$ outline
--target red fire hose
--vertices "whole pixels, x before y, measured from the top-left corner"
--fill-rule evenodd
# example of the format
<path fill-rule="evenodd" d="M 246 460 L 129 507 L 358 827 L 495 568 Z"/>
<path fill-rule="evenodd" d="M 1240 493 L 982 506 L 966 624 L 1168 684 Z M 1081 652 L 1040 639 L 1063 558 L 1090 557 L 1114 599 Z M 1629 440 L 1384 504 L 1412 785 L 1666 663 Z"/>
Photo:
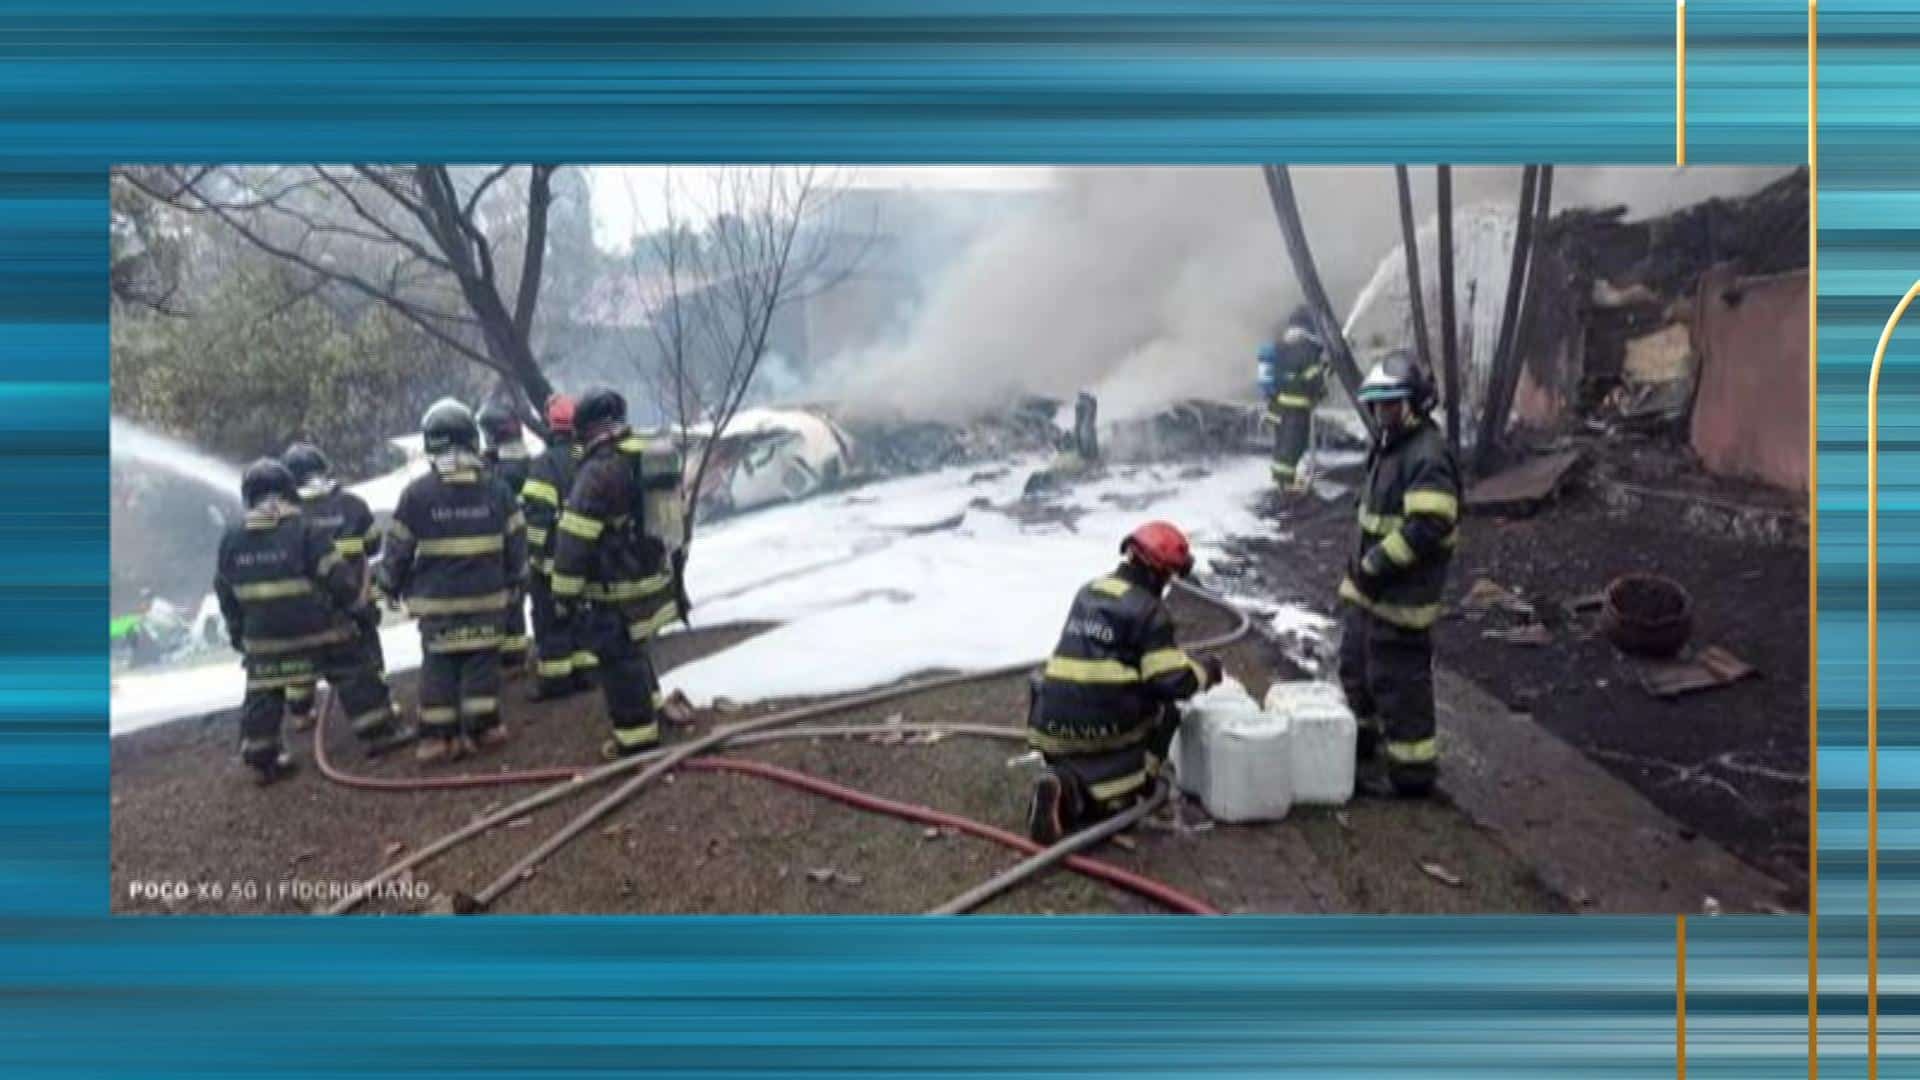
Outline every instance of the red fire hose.
<path fill-rule="evenodd" d="M 910 803 L 892 800 L 802 772 L 760 762 L 716 757 L 695 757 L 681 764 L 689 770 L 734 772 L 775 781 L 861 809 L 887 814 L 928 825 L 948 828 L 993 841 L 1031 855 L 1043 849 L 1024 837 L 969 818 Z M 344 772 L 332 763 L 325 746 L 325 721 L 331 711 L 330 699 L 321 704 L 314 746 L 315 762 L 326 779 L 349 787 L 374 790 L 447 789 L 511 783 L 553 782 L 586 777 L 590 771 L 564 767 L 544 768 L 496 774 L 478 774 L 425 778 L 377 778 Z M 838 725 L 797 728 L 741 735 L 729 747 L 800 738 L 881 733 L 911 734 L 923 732 L 1024 740 L 1023 730 L 986 725 L 911 723 L 890 725 Z M 1221 914 L 1213 905 L 1155 880 L 1095 858 L 1074 855 L 1062 861 L 1067 868 L 1135 893 L 1177 912 L 1200 915 Z"/>
<path fill-rule="evenodd" d="M 967 818 L 915 804 L 884 798 L 800 772 L 758 761 L 709 757 L 689 759 L 684 765 L 691 769 L 733 772 L 766 778 L 862 809 L 888 814 L 928 825 L 950 828 L 1002 844 L 1032 856 L 1044 851 L 1043 846 L 1016 834 Z M 1219 915 L 1223 912 L 1206 901 L 1180 891 L 1171 886 L 1091 857 L 1071 854 L 1062 860 L 1062 864 L 1090 877 L 1131 891 L 1179 913 L 1199 915 Z"/>

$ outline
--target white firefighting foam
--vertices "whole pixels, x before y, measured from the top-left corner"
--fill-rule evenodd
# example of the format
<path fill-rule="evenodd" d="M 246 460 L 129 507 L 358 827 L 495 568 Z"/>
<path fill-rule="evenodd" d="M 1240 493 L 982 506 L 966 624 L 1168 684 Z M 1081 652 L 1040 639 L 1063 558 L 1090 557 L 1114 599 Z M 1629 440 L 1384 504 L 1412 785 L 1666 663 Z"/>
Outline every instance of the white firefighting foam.
<path fill-rule="evenodd" d="M 1040 658 L 1051 649 L 1075 588 L 1115 564 L 1119 539 L 1144 520 L 1164 517 L 1189 531 L 1202 567 L 1227 539 L 1266 531 L 1252 506 L 1270 481 L 1266 461 L 1252 456 L 1227 459 L 1200 475 L 1177 463 L 1119 471 L 1070 490 L 1058 503 L 1075 509 L 1070 523 L 1024 524 L 1000 510 L 1018 498 L 1026 477 L 1040 461 L 1012 462 L 1013 468 L 960 467 L 837 492 L 706 526 L 696 537 L 688 578 L 696 627 L 751 621 L 781 623 L 771 631 L 667 674 L 663 682 L 703 705 L 720 696 L 739 702 L 852 691 L 935 669 L 976 669 Z M 111 730 L 117 735 L 171 719 L 237 707 L 244 682 L 238 662 L 121 677 L 112 687 Z M 421 655 L 415 626 L 405 622 L 382 629 L 383 645 L 392 671 L 417 667 Z M 1266 603 L 1256 613 L 1272 620 L 1277 609 Z"/>

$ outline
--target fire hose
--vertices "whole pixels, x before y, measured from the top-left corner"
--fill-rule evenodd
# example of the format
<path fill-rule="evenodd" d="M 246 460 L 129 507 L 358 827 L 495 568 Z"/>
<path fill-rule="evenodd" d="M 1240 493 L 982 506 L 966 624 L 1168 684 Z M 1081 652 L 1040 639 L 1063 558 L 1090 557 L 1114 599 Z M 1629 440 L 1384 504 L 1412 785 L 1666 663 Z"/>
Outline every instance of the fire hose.
<path fill-rule="evenodd" d="M 1031 669 L 1034 662 L 1027 661 L 976 671 L 940 676 L 785 710 L 732 724 L 671 748 L 627 758 L 588 770 L 553 768 L 517 773 L 484 774 L 401 780 L 351 777 L 352 786 L 393 790 L 430 789 L 555 780 L 560 782 L 443 836 L 378 872 L 324 912 L 339 915 L 355 907 L 378 887 L 475 836 L 588 787 L 639 769 L 639 773 L 553 834 L 471 898 L 482 909 L 526 878 L 536 866 L 655 780 L 709 750 L 733 744 L 737 740 L 833 714 L 866 707 L 925 692 L 999 678 Z M 1188 646 L 1194 652 L 1212 651 L 1236 643 L 1252 629 L 1248 615 L 1215 595 L 1181 580 L 1176 587 L 1236 617 L 1236 625 L 1230 631 Z M 322 758 L 321 771 L 337 782 L 350 782 Z M 953 725 L 933 725 L 951 731 Z M 322 743 L 316 730 L 316 747 Z"/>
<path fill-rule="evenodd" d="M 1077 853 L 1133 825 L 1166 801 L 1170 790 L 1163 778 L 1157 781 L 1149 796 L 1109 819 L 1070 835 L 1028 859 L 946 903 L 929 910 L 926 914 L 936 916 L 963 914 L 1058 862 L 1071 860 Z"/>
<path fill-rule="evenodd" d="M 688 770 L 733 772 L 761 777 L 863 809 L 976 836 L 1035 856 L 1016 870 L 1048 854 L 1030 840 L 967 817 L 881 797 L 804 773 L 757 761 L 700 756 L 685 763 Z M 887 724 L 808 725 L 742 736 L 728 744 L 729 748 L 804 738 L 868 735 L 934 733 L 1025 741 L 1024 729 L 993 725 L 905 723 Z M 1084 875 L 1133 892 L 1179 913 L 1219 914 L 1219 910 L 1203 900 L 1098 859 L 1051 856 L 1032 873 L 1058 862 Z M 322 733 L 316 732 L 316 763 L 325 777 L 344 786 L 376 790 L 414 790 L 423 787 L 422 781 L 365 777 L 340 771 L 325 753 Z M 562 767 L 503 774 L 432 778 L 436 789 L 516 782 L 534 782 L 585 776 L 577 770 Z M 329 911 L 330 915 L 343 912 L 358 903 L 357 899 Z M 521 803 L 502 812 L 510 816 L 523 808 Z M 665 751 L 652 751 L 649 757 L 657 757 Z"/>

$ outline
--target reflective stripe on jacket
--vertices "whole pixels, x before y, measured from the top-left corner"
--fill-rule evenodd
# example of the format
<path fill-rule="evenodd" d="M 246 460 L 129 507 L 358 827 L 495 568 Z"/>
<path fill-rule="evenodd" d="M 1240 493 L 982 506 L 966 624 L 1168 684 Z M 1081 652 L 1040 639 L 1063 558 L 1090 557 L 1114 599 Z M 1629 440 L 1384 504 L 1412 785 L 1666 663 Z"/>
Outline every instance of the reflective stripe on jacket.
<path fill-rule="evenodd" d="M 346 560 L 357 582 L 363 580 L 367 562 L 380 553 L 380 532 L 376 529 L 374 515 L 363 499 L 339 486 L 337 482 L 330 482 L 326 487 L 301 491 L 301 509 L 310 524 L 323 530 L 332 538 L 335 551 Z"/>
<path fill-rule="evenodd" d="M 551 574 L 555 536 L 563 502 L 572 485 L 578 462 L 585 448 L 569 440 L 555 440 L 531 464 L 528 477 L 519 489 L 520 501 L 526 519 L 529 556 L 535 570 L 543 574 Z"/>
<path fill-rule="evenodd" d="M 409 610 L 422 619 L 422 631 L 431 651 L 462 651 L 498 645 L 503 628 L 501 617 L 527 579 L 526 526 L 516 500 L 502 482 L 489 475 L 479 458 L 467 455 L 447 463 L 436 462 L 433 471 L 412 481 L 404 491 L 389 525 L 386 556 L 380 568 L 387 593 L 404 599 Z"/>
<path fill-rule="evenodd" d="M 361 578 L 336 551 L 329 531 L 315 526 L 292 504 L 271 498 L 249 511 L 243 521 L 223 534 L 216 561 L 215 592 L 233 644 L 245 654 L 249 671 L 352 639 L 357 629 L 344 613 L 359 600 Z"/>
<path fill-rule="evenodd" d="M 1415 426 L 1369 454 L 1367 478 L 1358 506 L 1358 557 L 1364 572 L 1359 580 L 1351 574 L 1341 581 L 1340 597 L 1388 622 L 1411 629 L 1428 629 L 1438 617 L 1442 592 L 1456 542 L 1460 503 L 1458 467 L 1442 433 L 1430 418 L 1422 418 Z"/>
<path fill-rule="evenodd" d="M 1319 349 L 1307 339 L 1282 342 L 1276 347 L 1275 378 L 1268 401 L 1267 420 L 1279 420 L 1284 409 L 1313 409 L 1325 395 L 1327 367 Z"/>
<path fill-rule="evenodd" d="M 669 444 L 648 440 L 623 429 L 590 442 L 566 497 L 553 536 L 552 592 L 557 598 L 572 598 L 618 608 L 632 641 L 645 641 L 680 615 L 667 547 L 646 518 L 648 492 L 678 492 L 682 471 L 678 453 Z"/>
<path fill-rule="evenodd" d="M 1125 748 L 1146 741 L 1164 704 L 1191 696 L 1206 686 L 1205 671 L 1176 645 L 1174 621 L 1145 569 L 1129 563 L 1083 587 L 1076 595 L 1056 649 L 1044 668 L 1038 705 L 1029 734 L 1030 745 L 1049 753 L 1094 753 Z"/>

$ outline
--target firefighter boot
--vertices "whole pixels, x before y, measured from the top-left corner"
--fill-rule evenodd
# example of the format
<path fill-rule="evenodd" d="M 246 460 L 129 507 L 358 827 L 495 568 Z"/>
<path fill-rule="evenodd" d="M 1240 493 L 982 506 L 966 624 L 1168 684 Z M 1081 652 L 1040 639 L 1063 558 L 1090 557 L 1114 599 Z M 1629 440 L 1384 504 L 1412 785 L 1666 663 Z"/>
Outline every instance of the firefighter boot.
<path fill-rule="evenodd" d="M 421 765 L 436 764 L 455 756 L 457 739 L 438 734 L 422 734 L 415 749 L 415 761 Z"/>
<path fill-rule="evenodd" d="M 511 738 L 510 733 L 504 722 L 496 722 L 473 736 L 472 741 L 477 751 L 483 751 L 495 749 L 505 745 Z"/>
<path fill-rule="evenodd" d="M 1069 777 L 1054 769 L 1047 769 L 1036 779 L 1031 793 L 1027 815 L 1028 838 L 1046 847 L 1057 843 L 1075 829 L 1080 813 L 1077 787 Z"/>
<path fill-rule="evenodd" d="M 297 772 L 299 767 L 288 751 L 281 749 L 271 757 L 259 759 L 249 763 L 254 772 L 256 786 L 265 787 L 271 785 Z"/>

